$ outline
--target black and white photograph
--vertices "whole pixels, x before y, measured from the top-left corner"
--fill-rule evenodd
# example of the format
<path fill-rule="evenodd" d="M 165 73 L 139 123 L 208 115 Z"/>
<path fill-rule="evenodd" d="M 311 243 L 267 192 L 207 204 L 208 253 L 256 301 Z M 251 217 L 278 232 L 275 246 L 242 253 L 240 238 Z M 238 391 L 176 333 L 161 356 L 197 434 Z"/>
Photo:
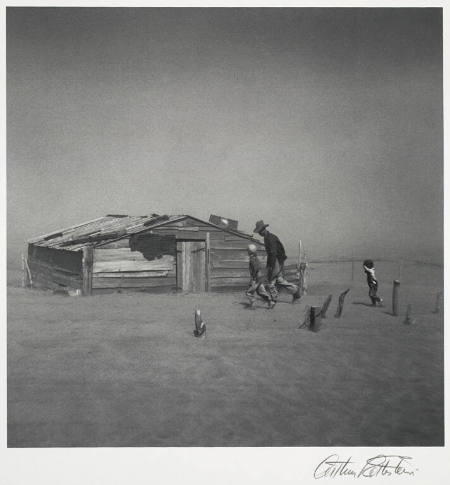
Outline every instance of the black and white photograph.
<path fill-rule="evenodd" d="M 104 449 L 140 453 L 188 453 L 197 472 L 195 483 L 230 483 L 211 470 L 208 457 L 253 451 L 268 469 L 273 455 L 272 483 L 300 483 L 294 472 L 275 465 L 281 452 L 302 454 L 318 447 L 312 461 L 302 465 L 303 483 L 373 478 L 414 483 L 444 483 L 444 469 L 436 482 L 425 475 L 412 450 L 433 450 L 446 458 L 444 390 L 444 9 L 439 5 L 367 7 L 262 6 L 47 6 L 5 5 L 6 310 L 5 315 L 6 444 L 8 453 L 25 451 L 102 453 Z M 241 472 L 242 483 L 265 483 L 259 472 Z M 173 469 L 164 483 L 186 483 Z M 115 483 L 96 476 L 75 483 Z M 149 471 L 148 480 L 127 483 L 158 483 Z M 364 449 L 361 461 L 351 458 Z"/>

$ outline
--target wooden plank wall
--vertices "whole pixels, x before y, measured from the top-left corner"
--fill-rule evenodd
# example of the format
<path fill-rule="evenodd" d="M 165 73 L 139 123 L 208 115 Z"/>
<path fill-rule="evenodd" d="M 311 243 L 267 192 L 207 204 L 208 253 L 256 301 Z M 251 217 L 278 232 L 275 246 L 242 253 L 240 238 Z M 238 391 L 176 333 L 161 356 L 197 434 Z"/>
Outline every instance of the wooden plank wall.
<path fill-rule="evenodd" d="M 227 288 L 243 289 L 248 285 L 249 279 L 247 246 L 252 242 L 247 238 L 232 234 L 190 218 L 186 218 L 148 231 L 146 234 L 161 237 L 149 238 L 142 233 L 138 236 L 118 240 L 95 248 L 93 257 L 92 278 L 92 294 L 115 291 L 167 291 L 177 289 L 176 270 L 176 242 L 182 240 L 207 242 L 205 278 L 207 289 L 212 291 Z M 64 285 L 73 288 L 82 289 L 82 253 L 64 250 L 38 247 L 29 244 L 29 262 L 33 277 L 39 283 L 48 288 L 59 288 Z M 258 253 L 262 266 L 265 267 L 265 250 L 261 243 Z M 288 279 L 295 278 L 295 268 L 288 268 L 286 272 Z"/>
<path fill-rule="evenodd" d="M 125 238 L 96 248 L 94 252 L 93 277 L 93 294 L 108 290 L 136 290 L 147 291 L 172 290 L 177 289 L 176 272 L 176 241 L 209 241 L 209 249 L 207 253 L 205 274 L 207 288 L 213 291 L 225 288 L 243 289 L 248 285 L 249 279 L 247 245 L 253 242 L 246 238 L 238 236 L 193 219 L 187 218 L 181 221 L 175 221 L 158 228 L 151 229 L 147 232 L 139 234 L 139 243 L 129 238 Z M 149 261 L 143 254 L 154 252 L 154 248 L 149 246 L 165 246 L 161 242 L 144 236 L 149 235 L 172 238 L 173 243 L 162 257 Z M 264 268 L 265 266 L 265 253 L 264 246 L 260 244 L 258 254 Z M 132 251 L 130 246 L 137 250 Z"/>
<path fill-rule="evenodd" d="M 33 284 L 38 287 L 52 289 L 59 289 L 63 288 L 78 289 L 82 289 L 82 256 L 81 252 L 77 252 L 50 248 L 45 248 L 29 244 L 28 249 L 28 262 L 32 276 Z"/>
<path fill-rule="evenodd" d="M 176 288 L 176 268 L 174 254 L 168 254 L 156 259 L 149 260 L 139 251 L 133 251 L 128 247 L 111 247 L 111 244 L 106 246 L 96 248 L 94 252 L 94 258 L 92 278 L 92 287 L 94 295 L 100 289 L 120 290 L 124 289 L 142 291 L 154 288 L 165 288 L 169 290 Z M 117 246 L 117 243 L 113 243 L 112 246 Z"/>
<path fill-rule="evenodd" d="M 247 247 L 252 241 L 244 237 L 230 233 L 187 217 L 185 220 L 163 226 L 159 229 L 154 229 L 153 233 L 170 234 L 176 234 L 176 240 L 185 239 L 209 240 L 209 250 L 207 254 L 209 261 L 209 267 L 207 267 L 207 286 L 211 291 L 227 288 L 241 289 L 247 286 L 250 278 L 248 266 L 248 258 Z M 296 266 L 287 266 L 285 270 L 285 277 L 293 282 L 296 278 Z M 266 264 L 266 254 L 262 240 L 258 248 L 258 256 L 264 269 Z"/>
<path fill-rule="evenodd" d="M 153 230 L 154 233 L 167 234 L 174 234 L 177 240 L 187 239 L 209 241 L 209 250 L 207 253 L 207 261 L 210 265 L 206 267 L 207 287 L 212 291 L 224 288 L 245 288 L 248 284 L 250 278 L 248 267 L 248 260 L 247 247 L 252 241 L 244 237 L 238 236 L 193 219 L 187 218 L 185 220 L 172 223 Z M 258 254 L 262 263 L 265 267 L 265 251 L 262 245 Z"/>

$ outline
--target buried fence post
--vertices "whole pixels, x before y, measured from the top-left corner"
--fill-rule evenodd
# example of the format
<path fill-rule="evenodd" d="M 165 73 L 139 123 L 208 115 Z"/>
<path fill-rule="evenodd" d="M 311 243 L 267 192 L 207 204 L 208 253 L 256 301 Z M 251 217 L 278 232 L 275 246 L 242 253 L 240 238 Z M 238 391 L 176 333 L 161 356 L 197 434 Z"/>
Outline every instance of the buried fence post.
<path fill-rule="evenodd" d="M 400 285 L 400 281 L 398 280 L 394 280 L 393 283 L 393 287 L 392 306 L 392 312 L 394 316 L 398 316 L 399 312 L 398 310 L 399 300 L 398 293 L 398 289 Z"/>
<path fill-rule="evenodd" d="M 330 303 L 332 299 L 332 294 L 330 294 L 325 301 L 322 307 L 321 312 L 321 317 L 326 318 L 326 313 L 330 304 Z"/>
<path fill-rule="evenodd" d="M 321 311 L 321 307 L 317 306 L 307 306 L 305 309 L 305 317 L 303 323 L 300 324 L 298 328 L 306 328 L 314 332 L 318 332 L 320 328 L 321 324 L 321 318 L 322 316 Z"/>
<path fill-rule="evenodd" d="M 309 320 L 310 322 L 309 328 L 310 330 L 315 332 L 319 331 L 321 324 L 321 307 L 315 306 L 311 306 L 310 311 L 310 316 Z"/>
<path fill-rule="evenodd" d="M 336 311 L 335 318 L 340 318 L 343 310 L 344 302 L 345 298 L 347 294 L 350 290 L 350 288 L 348 288 L 348 289 L 341 293 L 339 297 L 337 310 Z"/>
<path fill-rule="evenodd" d="M 440 313 L 441 308 L 440 305 L 441 301 L 441 297 L 442 293 L 440 291 L 438 294 L 437 292 L 436 299 L 435 308 L 433 312 L 434 313 Z"/>

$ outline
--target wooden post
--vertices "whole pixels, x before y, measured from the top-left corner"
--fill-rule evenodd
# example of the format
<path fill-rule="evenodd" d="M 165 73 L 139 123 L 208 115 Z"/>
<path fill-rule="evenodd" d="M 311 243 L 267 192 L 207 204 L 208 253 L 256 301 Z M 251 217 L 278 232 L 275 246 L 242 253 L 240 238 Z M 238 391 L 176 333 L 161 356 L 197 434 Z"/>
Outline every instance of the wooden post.
<path fill-rule="evenodd" d="M 210 292 L 210 233 L 208 232 L 206 233 L 205 250 L 206 264 L 205 268 L 206 290 L 208 292 Z"/>
<path fill-rule="evenodd" d="M 315 306 L 311 306 L 310 311 L 309 324 L 309 328 L 311 331 L 318 332 L 320 328 L 321 324 L 321 307 Z"/>
<path fill-rule="evenodd" d="M 34 287 L 33 286 L 32 274 L 30 268 L 28 264 L 27 258 L 24 258 L 25 267 L 27 272 L 29 285 L 30 287 Z"/>
<path fill-rule="evenodd" d="M 342 314 L 344 303 L 345 298 L 347 294 L 350 290 L 350 288 L 348 288 L 348 289 L 341 293 L 339 297 L 337 310 L 336 311 L 335 318 L 340 318 Z"/>
<path fill-rule="evenodd" d="M 302 275 L 303 281 L 303 294 L 307 294 L 308 287 L 307 282 L 307 264 L 306 253 L 304 250 L 304 262 L 303 277 Z"/>
<path fill-rule="evenodd" d="M 306 293 L 305 282 L 305 277 L 306 265 L 305 261 L 300 263 L 299 272 L 299 278 L 298 283 L 300 291 L 300 295 L 302 296 Z"/>
<path fill-rule="evenodd" d="M 398 290 L 400 285 L 400 281 L 398 280 L 394 280 L 393 282 L 393 286 L 392 307 L 392 312 L 394 316 L 398 316 L 399 312 L 398 307 L 399 307 L 399 303 Z"/>
<path fill-rule="evenodd" d="M 84 296 L 92 295 L 92 284 L 93 262 L 93 258 L 94 250 L 92 246 L 83 247 L 82 272 L 82 291 Z"/>
<path fill-rule="evenodd" d="M 315 332 L 319 331 L 321 324 L 321 307 L 315 306 L 307 306 L 305 309 L 305 317 L 303 323 L 300 324 L 298 328 L 300 329 L 305 328 Z"/>
<path fill-rule="evenodd" d="M 440 304 L 441 298 L 442 293 L 440 291 L 438 294 L 437 292 L 436 299 L 435 308 L 433 312 L 437 314 L 440 313 L 441 308 Z"/>
<path fill-rule="evenodd" d="M 330 303 L 332 299 L 332 294 L 330 294 L 325 301 L 322 307 L 321 312 L 321 316 L 324 318 L 326 318 L 326 313 L 330 304 Z"/>
<path fill-rule="evenodd" d="M 26 274 L 24 256 L 22 252 L 21 256 L 22 266 L 22 286 L 24 289 L 27 285 L 26 282 L 27 278 Z"/>

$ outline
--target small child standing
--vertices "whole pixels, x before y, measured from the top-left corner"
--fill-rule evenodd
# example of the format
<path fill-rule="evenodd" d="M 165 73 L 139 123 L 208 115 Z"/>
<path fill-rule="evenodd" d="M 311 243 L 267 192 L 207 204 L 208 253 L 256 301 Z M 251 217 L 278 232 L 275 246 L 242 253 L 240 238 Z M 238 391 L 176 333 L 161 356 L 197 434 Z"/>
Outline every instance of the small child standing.
<path fill-rule="evenodd" d="M 250 302 L 250 308 L 255 310 L 255 304 L 256 300 L 255 293 L 268 303 L 268 308 L 271 309 L 275 306 L 275 302 L 270 294 L 266 289 L 263 283 L 263 275 L 262 275 L 260 262 L 257 255 L 257 249 L 254 244 L 250 244 L 247 249 L 249 257 L 249 270 L 251 279 L 246 294 Z"/>
<path fill-rule="evenodd" d="M 367 277 L 367 281 L 369 288 L 369 296 L 372 302 L 372 305 L 375 306 L 377 305 L 382 306 L 383 300 L 377 294 L 378 286 L 378 282 L 375 276 L 375 269 L 374 264 L 372 260 L 367 259 L 363 263 L 364 272 L 366 273 Z"/>

